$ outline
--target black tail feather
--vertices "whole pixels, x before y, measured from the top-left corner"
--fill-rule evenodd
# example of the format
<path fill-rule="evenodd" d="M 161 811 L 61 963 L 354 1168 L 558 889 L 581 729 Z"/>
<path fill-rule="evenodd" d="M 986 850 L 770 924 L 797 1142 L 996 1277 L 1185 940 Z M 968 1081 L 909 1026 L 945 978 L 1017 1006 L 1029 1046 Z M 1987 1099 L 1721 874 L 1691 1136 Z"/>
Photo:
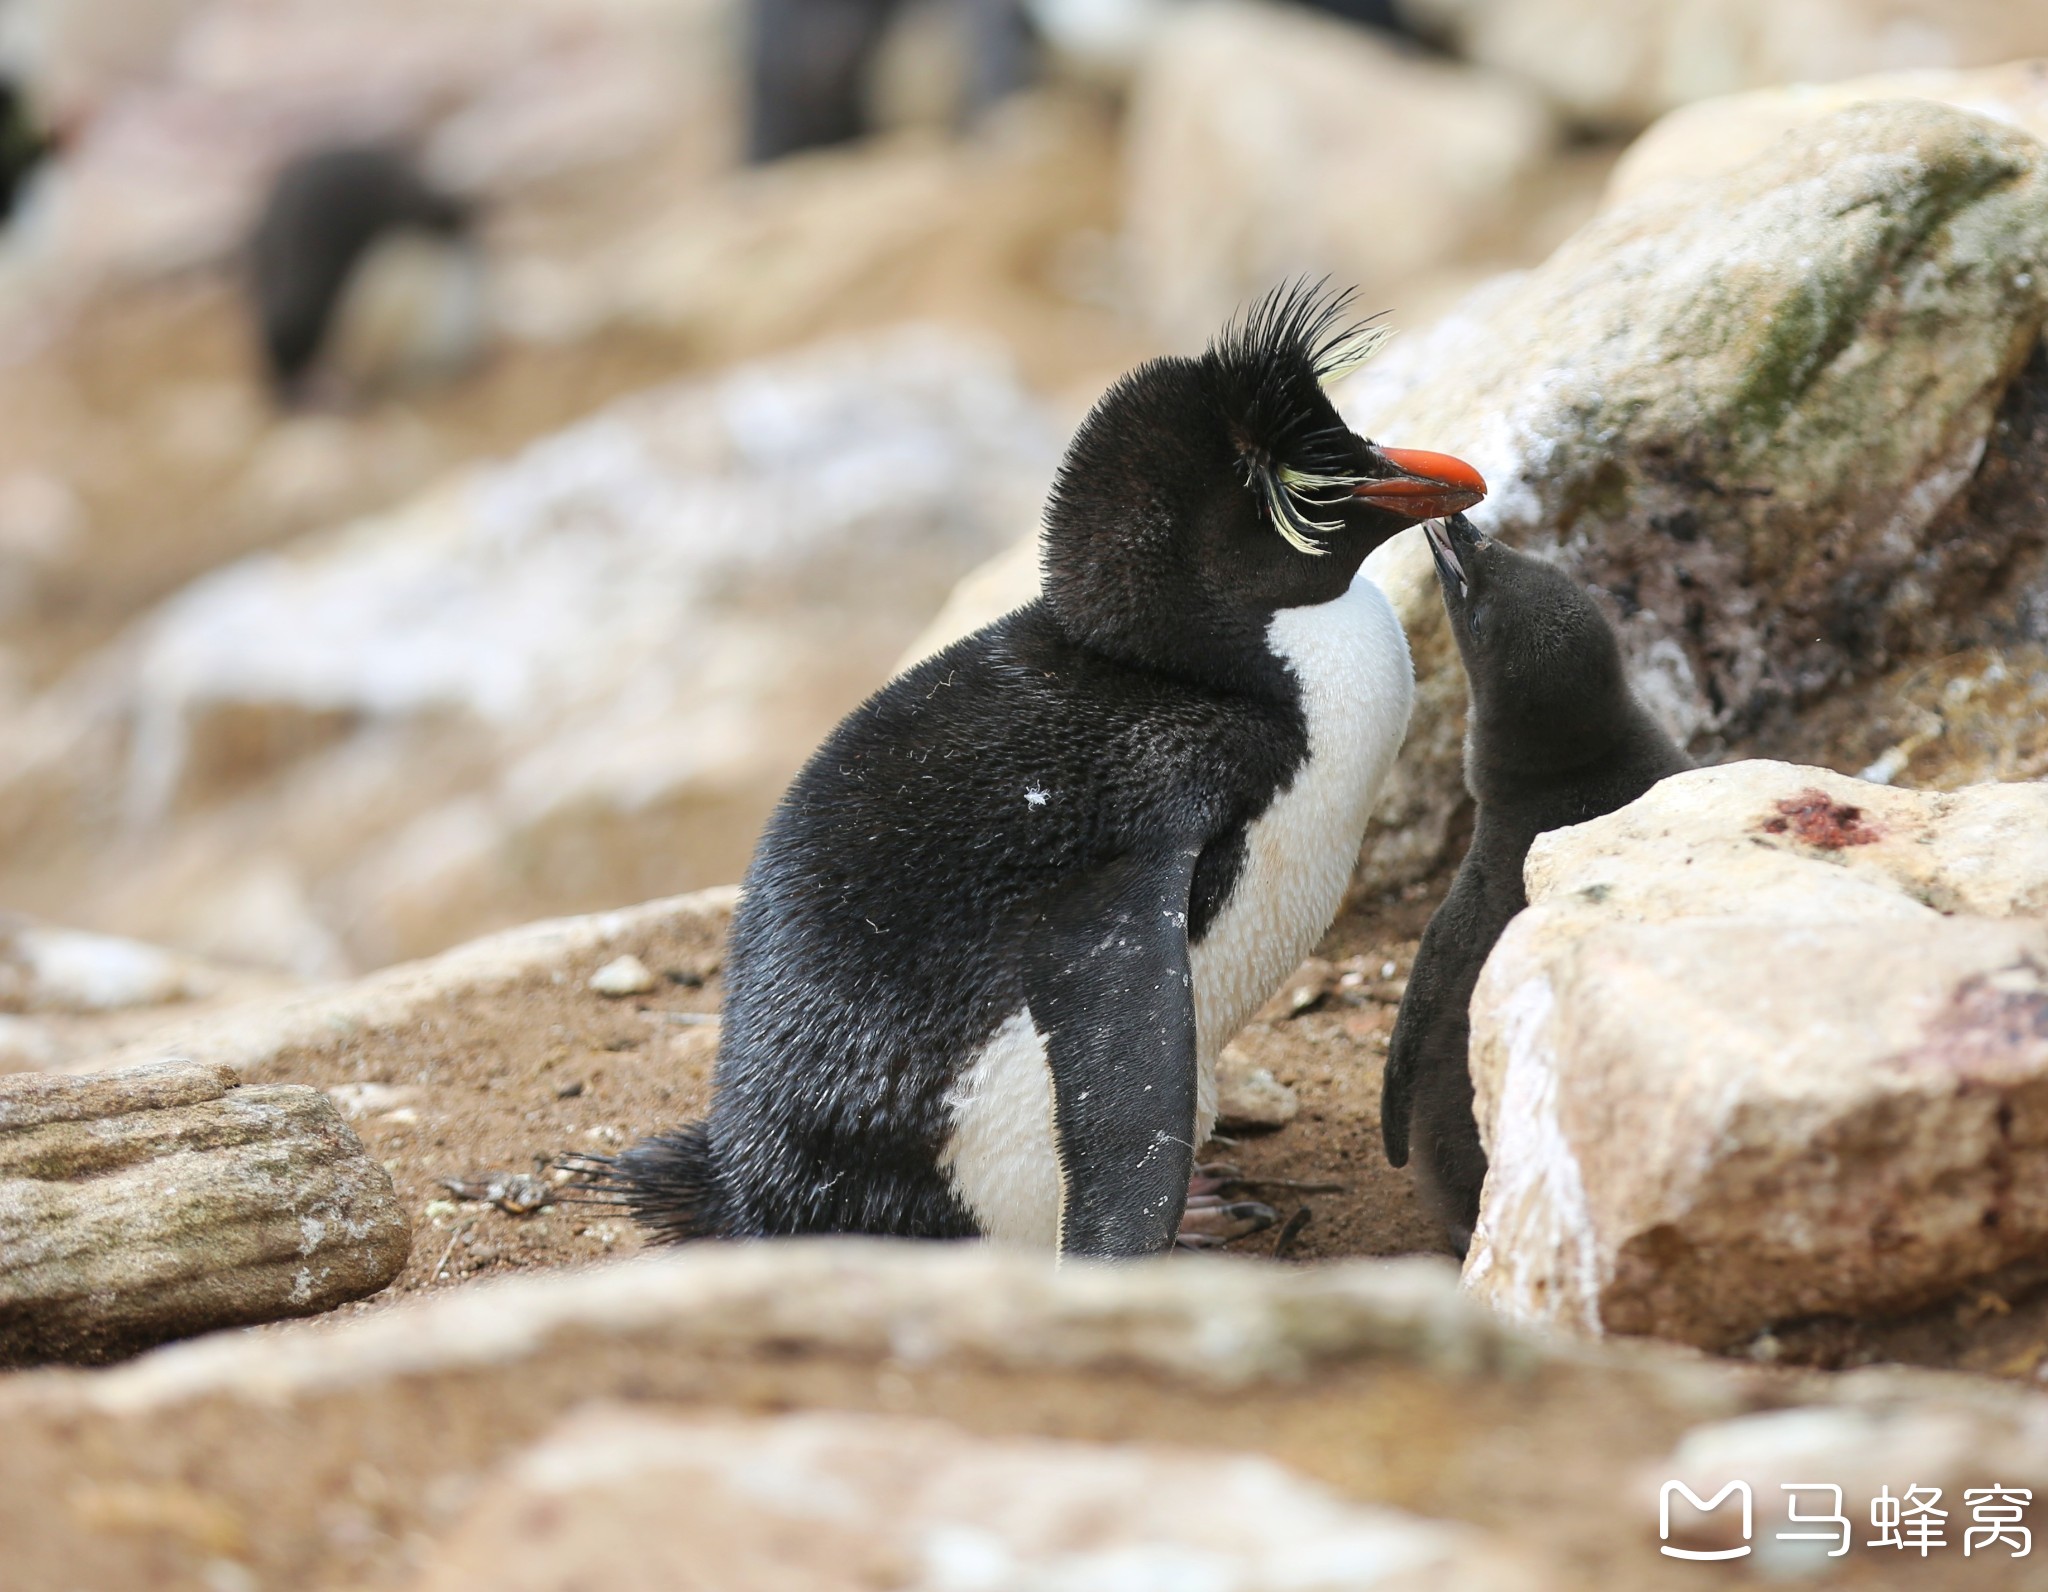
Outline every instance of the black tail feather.
<path fill-rule="evenodd" d="M 560 1157 L 556 1163 L 576 1176 L 559 1197 L 568 1202 L 623 1206 L 656 1242 L 677 1243 L 726 1235 L 723 1192 L 706 1123 L 695 1121 L 670 1134 L 645 1139 L 616 1157 L 581 1154 Z"/>

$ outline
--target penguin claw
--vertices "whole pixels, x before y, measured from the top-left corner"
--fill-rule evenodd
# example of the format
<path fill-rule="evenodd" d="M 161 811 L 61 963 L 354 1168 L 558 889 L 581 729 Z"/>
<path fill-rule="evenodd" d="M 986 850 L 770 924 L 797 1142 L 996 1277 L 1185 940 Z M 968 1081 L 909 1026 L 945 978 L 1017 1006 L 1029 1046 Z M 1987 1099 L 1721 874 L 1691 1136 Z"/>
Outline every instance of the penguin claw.
<path fill-rule="evenodd" d="M 1270 1207 L 1254 1201 L 1227 1201 L 1219 1194 L 1208 1193 L 1189 1197 L 1176 1240 L 1185 1247 L 1200 1248 L 1218 1247 L 1271 1227 L 1279 1221 L 1278 1214 Z"/>

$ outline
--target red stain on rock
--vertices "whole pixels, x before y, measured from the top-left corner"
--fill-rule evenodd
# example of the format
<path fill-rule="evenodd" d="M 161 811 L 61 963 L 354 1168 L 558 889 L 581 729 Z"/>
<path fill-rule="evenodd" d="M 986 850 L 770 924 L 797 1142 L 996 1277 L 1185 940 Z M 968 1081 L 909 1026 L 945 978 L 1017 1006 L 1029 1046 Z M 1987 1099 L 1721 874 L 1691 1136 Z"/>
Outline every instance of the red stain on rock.
<path fill-rule="evenodd" d="M 1823 790 L 1811 788 L 1776 803 L 1777 816 L 1763 822 L 1765 833 L 1790 834 L 1809 845 L 1830 851 L 1877 842 L 1882 833 L 1864 819 L 1861 808 L 1833 801 Z"/>

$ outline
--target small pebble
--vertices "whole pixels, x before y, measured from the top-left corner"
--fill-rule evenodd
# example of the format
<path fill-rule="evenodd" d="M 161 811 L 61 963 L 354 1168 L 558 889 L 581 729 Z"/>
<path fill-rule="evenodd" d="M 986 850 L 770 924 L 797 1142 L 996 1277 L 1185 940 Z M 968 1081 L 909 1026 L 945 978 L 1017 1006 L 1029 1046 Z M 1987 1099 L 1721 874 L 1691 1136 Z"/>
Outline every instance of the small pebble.
<path fill-rule="evenodd" d="M 649 993 L 657 987 L 657 978 L 638 957 L 626 953 L 604 965 L 590 979 L 589 988 L 606 997 L 618 998 Z"/>

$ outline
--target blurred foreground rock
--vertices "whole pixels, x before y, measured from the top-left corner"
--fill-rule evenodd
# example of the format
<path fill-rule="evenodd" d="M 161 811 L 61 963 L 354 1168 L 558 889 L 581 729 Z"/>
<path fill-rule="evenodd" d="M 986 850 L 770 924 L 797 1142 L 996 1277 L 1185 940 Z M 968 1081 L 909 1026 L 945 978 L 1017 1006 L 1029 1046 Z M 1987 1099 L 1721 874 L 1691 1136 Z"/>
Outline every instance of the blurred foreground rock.
<path fill-rule="evenodd" d="M 1054 1585 L 1226 1586 L 1234 1592 L 1422 1592 L 1522 1592 L 1543 1579 L 1464 1533 L 1391 1510 L 1362 1508 L 1267 1460 L 1214 1451 L 972 1436 L 938 1421 L 813 1413 L 765 1420 L 676 1418 L 601 1407 L 573 1417 L 512 1463 L 414 1585 L 416 1592 L 565 1592 L 597 1582 L 616 1592 L 652 1592 L 684 1582 L 835 1589 L 909 1583 L 1017 1592 Z"/>
<path fill-rule="evenodd" d="M 1781 1321 L 1822 1314 L 1868 1317 L 1913 1310 L 2048 1246 L 2048 785 L 1986 785 L 1951 794 L 1901 792 L 1797 765 L 1749 761 L 1679 775 L 1615 815 L 1539 838 L 1526 868 L 1531 907 L 1511 923 L 1488 962 L 1473 1001 L 1472 1073 L 1491 1164 L 1466 1282 L 1516 1319 L 1723 1346 Z"/>
<path fill-rule="evenodd" d="M 1127 138 L 1127 235 L 1134 305 L 1178 348 L 1199 348 L 1238 309 L 1276 281 L 1303 273 L 1361 287 L 1362 302 L 1373 306 L 1498 223 L 1554 149 L 1557 130 L 1539 99 L 1510 79 L 1419 57 L 1367 30 L 1297 8 L 1228 0 L 1204 0 L 1184 8 L 1161 32 L 1135 82 Z"/>
<path fill-rule="evenodd" d="M 302 1086 L 239 1088 L 235 1071 L 217 1063 L 170 1061 L 71 1079 L 27 1074 L 0 1079 L 0 1366 L 115 1358 L 175 1337 L 324 1311 L 384 1288 L 405 1262 L 412 1236 L 387 1172 L 369 1159 L 326 1095 Z"/>
<path fill-rule="evenodd" d="M 2048 1487 L 2048 1405 L 2039 1394 L 1939 1377 L 1789 1377 L 1656 1351 L 1572 1348 L 1520 1333 L 1460 1296 L 1448 1267 L 1423 1261 L 1301 1269 L 1201 1259 L 1062 1268 L 984 1247 L 838 1242 L 721 1246 L 462 1291 L 354 1321 L 180 1346 L 110 1373 L 44 1373 L 0 1382 L 0 1526 L 17 1592 L 123 1592 L 229 1584 L 304 1591 L 372 1585 L 566 1587 L 543 1572 L 567 1538 L 588 1542 L 620 1591 L 677 1584 L 671 1569 L 621 1556 L 690 1518 L 712 1533 L 767 1514 L 764 1532 L 731 1539 L 734 1550 L 802 1555 L 807 1539 L 848 1545 L 820 1577 L 787 1584 L 840 1591 L 860 1567 L 912 1586 L 1032 1587 L 997 1572 L 1092 1529 L 1105 1544 L 1164 1507 L 1174 1524 L 1139 1529 L 1155 1543 L 1258 1543 L 1277 1525 L 1302 1550 L 1370 1505 L 1375 1560 L 1266 1560 L 1293 1587 L 1399 1585 L 1397 1549 L 1491 1557 L 1483 1586 L 1558 1585 L 1612 1592 L 1664 1592 L 1696 1584 L 1697 1569 L 1658 1556 L 1656 1485 L 1713 1440 L 1744 1454 L 1745 1418 L 1794 1405 L 1813 1430 L 1947 1430 L 1967 1442 L 1943 1472 L 1969 1482 Z M 1885 1566 L 1887 1587 L 2018 1590 L 2032 1564 L 1961 1553 Z M 1176 1484 L 1080 1528 L 1067 1500 L 1077 1480 L 1121 1498 L 1119 1476 L 1177 1477 L 1207 1466 L 1202 1484 Z M 972 1521 L 911 1539 L 881 1565 L 857 1556 L 859 1542 L 950 1518 L 947 1498 L 972 1498 Z M 845 1509 L 791 1528 L 783 1512 L 832 1475 Z M 1722 1566 L 1722 1584 L 1745 1589 L 1777 1584 L 1757 1561 Z M 656 1522 L 641 1501 L 664 1474 L 681 1478 Z M 1122 1556 L 1089 1562 L 1086 1586 L 1107 1585 Z M 1875 1477 L 1897 1493 L 1912 1479 L 1880 1466 Z M 1252 1455 L 1322 1484 L 1278 1478 Z M 1873 1443 L 1865 1458 L 1912 1459 Z M 1146 1585 L 1203 1585 L 1185 1573 Z"/>
<path fill-rule="evenodd" d="M 737 877 L 762 814 L 818 737 L 863 695 L 960 572 L 1033 520 L 1056 455 L 1051 424 L 988 349 L 928 329 L 906 329 L 745 367 L 624 400 L 506 463 L 465 473 L 396 511 L 215 572 L 164 605 L 22 712 L 0 769 L 0 827 L 11 899 L 217 955 L 322 976 L 422 953 L 499 924 Z"/>
<path fill-rule="evenodd" d="M 1402 12 L 1417 28 L 1445 39 L 1461 55 L 1539 86 L 1568 116 L 1595 127 L 1631 129 L 1690 101 L 1776 84 L 1830 81 L 1868 73 L 1931 67 L 1980 67 L 2048 52 L 2048 11 L 2020 0 L 1398 0 Z"/>

